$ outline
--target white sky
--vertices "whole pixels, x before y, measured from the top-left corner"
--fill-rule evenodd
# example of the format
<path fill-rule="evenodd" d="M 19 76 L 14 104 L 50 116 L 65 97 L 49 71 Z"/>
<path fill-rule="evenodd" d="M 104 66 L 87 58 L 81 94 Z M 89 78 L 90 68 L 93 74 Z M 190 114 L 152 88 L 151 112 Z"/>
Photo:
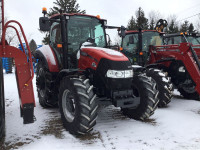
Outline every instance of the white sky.
<path fill-rule="evenodd" d="M 135 15 L 135 11 L 140 7 L 144 10 L 146 18 L 148 17 L 148 13 L 153 10 L 158 11 L 162 14 L 161 18 L 167 19 L 168 16 L 174 14 L 178 16 L 177 20 L 181 20 L 185 18 L 189 17 L 198 13 L 200 13 L 200 0 L 168 0 L 164 1 L 158 0 L 77 0 L 82 10 L 85 9 L 87 14 L 94 15 L 99 15 L 103 18 L 108 20 L 108 25 L 119 26 L 123 25 L 126 26 L 128 21 L 132 15 Z M 39 19 L 42 15 L 42 7 L 47 7 L 48 11 L 51 6 L 52 8 L 54 0 L 5 0 L 5 9 L 8 19 L 14 19 L 20 22 L 24 29 L 27 36 L 28 40 L 34 39 L 37 44 L 41 44 L 41 40 L 43 39 L 43 35 L 38 31 L 39 25 Z M 189 20 L 195 24 L 198 20 L 197 16 L 187 20 Z"/>

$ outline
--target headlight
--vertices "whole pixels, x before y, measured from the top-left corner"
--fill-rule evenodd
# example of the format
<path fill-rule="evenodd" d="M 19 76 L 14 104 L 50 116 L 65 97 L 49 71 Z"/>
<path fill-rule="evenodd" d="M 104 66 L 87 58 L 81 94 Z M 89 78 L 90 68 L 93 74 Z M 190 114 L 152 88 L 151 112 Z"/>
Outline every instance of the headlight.
<path fill-rule="evenodd" d="M 129 78 L 133 77 L 133 70 L 124 70 L 120 71 L 116 70 L 108 70 L 106 75 L 107 75 L 108 78 Z"/>

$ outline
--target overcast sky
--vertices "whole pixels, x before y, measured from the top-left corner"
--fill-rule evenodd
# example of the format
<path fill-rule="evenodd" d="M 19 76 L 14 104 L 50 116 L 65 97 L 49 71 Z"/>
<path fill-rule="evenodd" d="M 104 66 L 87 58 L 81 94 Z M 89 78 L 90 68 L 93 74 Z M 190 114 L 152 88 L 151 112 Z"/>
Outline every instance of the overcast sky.
<path fill-rule="evenodd" d="M 94 15 L 99 15 L 103 18 L 108 20 L 108 25 L 112 25 L 119 26 L 123 25 L 126 26 L 128 21 L 132 15 L 135 15 L 135 11 L 140 7 L 144 10 L 146 18 L 148 17 L 148 13 L 153 10 L 161 12 L 161 18 L 166 18 L 170 15 L 174 14 L 178 16 L 177 20 L 181 20 L 194 15 L 200 13 L 200 0 L 165 0 L 167 1 L 159 0 L 76 0 L 79 4 L 81 9 L 86 9 L 87 14 Z M 43 39 L 43 35 L 38 31 L 39 25 L 39 19 L 42 15 L 42 7 L 47 7 L 48 11 L 51 6 L 52 8 L 54 0 L 5 0 L 5 7 L 6 15 L 10 19 L 14 19 L 19 21 L 22 25 L 24 29 L 27 36 L 28 40 L 35 39 L 37 44 L 41 44 L 41 40 Z M 187 19 L 195 24 L 198 20 L 198 16 Z"/>

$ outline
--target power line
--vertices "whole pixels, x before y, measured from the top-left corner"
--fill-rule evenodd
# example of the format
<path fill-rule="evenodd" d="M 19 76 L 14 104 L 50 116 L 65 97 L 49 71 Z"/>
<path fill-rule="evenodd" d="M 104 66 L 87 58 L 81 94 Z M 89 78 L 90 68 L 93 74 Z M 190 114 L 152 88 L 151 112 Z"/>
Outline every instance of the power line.
<path fill-rule="evenodd" d="M 200 4 L 200 3 L 196 3 L 198 4 L 191 6 L 193 7 L 189 7 L 185 9 L 180 11 L 177 13 L 175 14 L 177 15 L 183 12 L 185 12 L 189 10 L 190 9 L 198 7 Z"/>
<path fill-rule="evenodd" d="M 176 22 L 182 22 L 180 21 L 186 20 L 190 18 L 194 17 L 198 15 L 200 15 L 200 13 L 198 13 L 196 14 L 191 16 L 180 20 Z"/>

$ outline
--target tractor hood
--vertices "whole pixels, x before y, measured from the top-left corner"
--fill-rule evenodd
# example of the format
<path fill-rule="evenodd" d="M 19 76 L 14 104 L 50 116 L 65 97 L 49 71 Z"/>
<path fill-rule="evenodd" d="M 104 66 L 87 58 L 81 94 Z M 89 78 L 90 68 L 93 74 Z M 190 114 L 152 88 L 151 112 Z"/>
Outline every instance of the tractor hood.
<path fill-rule="evenodd" d="M 124 62 L 129 62 L 128 58 L 123 54 L 122 53 L 115 50 L 105 48 L 95 47 L 81 47 L 81 49 L 78 54 L 77 57 L 77 58 L 79 62 L 79 68 L 84 70 L 88 68 L 95 70 L 97 69 L 101 61 L 105 60 L 109 61 L 109 63 L 120 64 Z M 107 61 L 105 65 L 109 66 L 108 62 Z"/>
<path fill-rule="evenodd" d="M 93 58 L 97 61 L 99 62 L 102 58 L 108 59 L 114 61 L 128 61 L 128 58 L 123 54 L 122 53 L 115 50 L 105 48 L 95 47 L 82 47 L 80 53 L 80 55 L 84 55 L 84 54 L 88 55 L 88 56 Z"/>

